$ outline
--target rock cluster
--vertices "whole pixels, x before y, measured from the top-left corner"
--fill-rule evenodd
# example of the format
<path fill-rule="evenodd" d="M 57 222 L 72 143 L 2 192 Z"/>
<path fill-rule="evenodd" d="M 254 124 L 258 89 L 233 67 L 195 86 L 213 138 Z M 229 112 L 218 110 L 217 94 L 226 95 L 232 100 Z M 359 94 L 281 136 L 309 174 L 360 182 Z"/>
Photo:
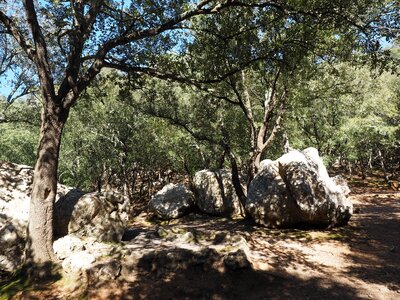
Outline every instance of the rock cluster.
<path fill-rule="evenodd" d="M 308 148 L 301 152 L 294 150 L 284 155 L 275 161 L 268 160 L 263 162 L 261 170 L 255 177 L 249 187 L 246 209 L 257 223 L 270 227 L 290 227 L 299 225 L 322 226 L 333 226 L 346 224 L 350 218 L 353 210 L 352 203 L 346 196 L 349 191 L 344 182 L 337 181 L 339 185 L 329 176 L 325 167 L 315 148 Z"/>
<path fill-rule="evenodd" d="M 252 181 L 249 187 L 246 204 L 244 209 L 238 198 L 233 186 L 230 172 L 223 170 L 203 170 L 196 173 L 193 182 L 193 188 L 195 196 L 195 204 L 200 211 L 212 215 L 230 217 L 244 217 L 246 210 L 256 223 L 270 227 L 291 227 L 300 225 L 313 226 L 333 226 L 346 224 L 351 216 L 353 208 L 351 202 L 346 196 L 350 191 L 344 179 L 339 176 L 330 178 L 324 165 L 315 148 L 309 148 L 302 151 L 293 150 L 274 161 L 270 160 L 261 161 L 259 172 Z M 184 187 L 169 185 L 162 190 L 151 200 L 149 206 L 160 218 L 167 219 L 179 217 L 192 210 L 194 203 L 190 200 L 182 201 Z M 185 190 L 186 195 L 191 195 L 189 191 Z"/>
<path fill-rule="evenodd" d="M 53 245 L 56 256 L 62 261 L 62 266 L 67 273 L 78 275 L 85 273 L 99 279 L 114 279 L 118 277 L 135 280 L 140 269 L 147 271 L 169 272 L 171 268 L 192 266 L 202 264 L 206 267 L 218 266 L 232 270 L 251 267 L 250 251 L 245 239 L 239 235 L 230 236 L 229 233 L 217 234 L 213 241 L 206 243 L 200 242 L 196 233 L 175 231 L 163 227 L 157 228 L 152 232 L 138 231 L 130 237 L 130 241 L 121 242 L 132 210 L 128 198 L 112 193 L 89 193 L 59 185 L 59 193 L 56 199 L 54 225 L 56 240 Z M 274 161 L 266 160 L 262 162 L 259 171 L 249 186 L 245 208 L 239 201 L 232 183 L 230 172 L 223 170 L 203 170 L 196 173 L 191 191 L 183 185 L 168 184 L 149 201 L 149 209 L 162 219 L 178 218 L 196 209 L 208 214 L 234 218 L 244 216 L 245 209 L 256 223 L 270 227 L 289 227 L 301 225 L 318 226 L 333 226 L 346 224 L 352 213 L 352 203 L 345 197 L 350 191 L 344 179 L 339 177 L 330 178 L 316 149 L 310 148 L 301 151 L 291 151 Z M 17 269 L 23 260 L 33 171 L 30 167 L 4 163 L 0 167 L 0 272 L 11 272 Z"/>
<path fill-rule="evenodd" d="M 239 199 L 232 184 L 231 173 L 228 171 L 219 169 L 214 171 L 210 170 L 202 170 L 196 173 L 193 180 L 193 193 L 182 184 L 170 184 L 166 186 L 153 197 L 148 204 L 149 210 L 153 212 L 161 219 L 169 219 L 178 218 L 193 211 L 196 208 L 202 212 L 211 215 L 233 218 L 242 218 L 245 214 L 244 208 Z"/>

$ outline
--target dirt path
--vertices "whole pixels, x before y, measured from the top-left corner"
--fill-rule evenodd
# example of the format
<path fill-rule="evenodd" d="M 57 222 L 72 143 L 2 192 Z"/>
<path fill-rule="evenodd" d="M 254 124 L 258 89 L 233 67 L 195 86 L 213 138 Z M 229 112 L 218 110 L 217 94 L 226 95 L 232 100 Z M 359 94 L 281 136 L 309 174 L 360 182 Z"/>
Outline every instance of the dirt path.
<path fill-rule="evenodd" d="M 235 269 L 222 272 L 219 263 L 213 265 L 197 263 L 185 267 L 186 254 L 182 253 L 181 260 L 174 261 L 175 267 L 165 271 L 165 264 L 171 263 L 168 257 L 174 251 L 162 245 L 156 250 L 166 255 L 150 262 L 150 267 L 143 268 L 133 282 L 93 282 L 89 283 L 83 296 L 89 299 L 386 299 L 400 299 L 400 192 L 395 192 L 354 189 L 355 193 L 351 196 L 357 212 L 352 218 L 348 226 L 331 230 L 269 230 L 241 221 L 234 221 L 200 216 L 189 216 L 183 219 L 165 224 L 150 224 L 143 218 L 137 218 L 132 229 L 132 243 L 138 234 L 162 229 L 178 232 L 190 232 L 201 238 L 199 244 L 210 243 L 217 234 L 234 235 L 238 234 L 244 237 L 249 249 L 248 256 L 252 264 L 251 268 Z M 22 293 L 16 298 L 29 299 L 61 299 L 82 297 L 82 288 L 71 292 L 58 282 L 39 292 Z M 142 247 L 154 247 L 149 245 Z"/>

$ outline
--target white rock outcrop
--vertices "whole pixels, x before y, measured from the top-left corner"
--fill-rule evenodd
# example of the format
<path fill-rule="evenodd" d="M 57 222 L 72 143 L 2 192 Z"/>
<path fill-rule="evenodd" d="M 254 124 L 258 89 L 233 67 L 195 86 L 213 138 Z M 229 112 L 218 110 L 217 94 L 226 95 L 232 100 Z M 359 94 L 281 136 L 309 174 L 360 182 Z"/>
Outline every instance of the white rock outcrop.
<path fill-rule="evenodd" d="M 149 201 L 148 206 L 149 210 L 155 213 L 159 218 L 164 219 L 172 219 L 181 217 L 190 212 L 194 209 L 195 205 L 194 196 L 192 192 L 186 187 L 182 184 L 169 184 L 165 186 Z"/>
<path fill-rule="evenodd" d="M 343 182 L 339 185 L 330 177 L 324 165 L 315 148 L 308 148 L 303 151 L 291 151 L 274 161 L 269 160 L 262 163 L 262 167 L 249 186 L 248 197 L 246 209 L 257 223 L 270 227 L 290 227 L 299 225 L 322 226 L 346 225 L 352 214 L 353 208 L 351 201 L 346 197 L 347 191 Z"/>

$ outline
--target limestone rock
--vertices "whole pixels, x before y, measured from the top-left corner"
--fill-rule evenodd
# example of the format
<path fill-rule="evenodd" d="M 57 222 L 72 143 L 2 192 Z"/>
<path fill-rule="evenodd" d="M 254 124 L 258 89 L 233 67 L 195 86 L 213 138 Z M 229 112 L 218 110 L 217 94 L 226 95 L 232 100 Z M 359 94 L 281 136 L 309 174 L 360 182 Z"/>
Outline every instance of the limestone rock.
<path fill-rule="evenodd" d="M 30 198 L 33 179 L 33 168 L 25 165 L 21 165 L 5 162 L 0 163 L 0 272 L 7 272 L 14 271 L 19 267 L 23 260 L 24 251 L 26 240 L 26 233 L 28 224 L 29 214 Z M 58 194 L 57 198 L 70 188 L 59 184 L 58 187 Z"/>
<path fill-rule="evenodd" d="M 148 206 L 150 211 L 154 212 L 159 218 L 165 219 L 169 219 L 178 218 L 192 211 L 195 204 L 194 200 L 194 196 L 192 192 L 182 184 L 168 184 L 153 197 L 149 202 Z"/>
<path fill-rule="evenodd" d="M 251 264 L 246 254 L 243 250 L 239 249 L 238 251 L 232 252 L 225 256 L 224 261 L 225 266 L 227 269 L 234 270 L 249 268 L 251 268 Z"/>
<path fill-rule="evenodd" d="M 347 196 L 351 191 L 347 183 L 346 179 L 342 176 L 341 175 L 337 175 L 337 176 L 332 177 L 333 182 L 340 187 L 343 193 Z"/>
<path fill-rule="evenodd" d="M 114 280 L 118 277 L 120 276 L 121 271 L 122 267 L 119 261 L 115 259 L 108 259 L 110 260 L 106 260 L 94 263 L 88 270 L 89 276 L 95 280 L 107 281 L 108 280 Z"/>
<path fill-rule="evenodd" d="M 25 241 L 24 234 L 24 226 L 18 226 L 18 223 L 9 219 L 6 215 L 0 214 L 0 273 L 4 272 L 11 273 L 18 269 L 18 267 L 22 264 L 24 256 Z"/>
<path fill-rule="evenodd" d="M 7 215 L 11 219 L 27 224 L 29 216 L 29 206 L 34 172 L 32 167 L 5 162 L 0 164 L 0 213 Z M 59 184 L 57 186 L 57 192 L 56 201 L 62 196 L 66 194 L 72 188 Z"/>
<path fill-rule="evenodd" d="M 87 251 L 80 251 L 73 253 L 69 256 L 62 262 L 62 266 L 65 272 L 68 273 L 80 273 L 89 269 L 96 260 L 95 256 Z"/>
<path fill-rule="evenodd" d="M 113 242 L 120 241 L 124 232 L 125 223 L 120 217 L 118 213 L 118 208 L 115 204 L 116 202 L 109 201 L 109 195 L 97 192 L 85 194 L 78 190 L 71 190 L 68 194 L 60 198 L 55 205 L 55 235 L 62 236 L 72 233 L 80 237 L 94 237 L 98 241 L 104 241 Z"/>
<path fill-rule="evenodd" d="M 215 237 L 212 247 L 214 249 L 219 253 L 225 253 L 223 260 L 226 269 L 230 270 L 234 270 L 247 268 L 251 268 L 252 264 L 250 258 L 250 249 L 248 244 L 245 238 L 239 234 L 232 235 L 228 232 L 219 232 Z"/>
<path fill-rule="evenodd" d="M 56 255 L 60 260 L 64 259 L 70 255 L 74 252 L 85 250 L 84 242 L 79 238 L 72 235 L 67 235 L 54 241 L 53 246 L 54 251 Z"/>
<path fill-rule="evenodd" d="M 263 167 L 250 184 L 246 208 L 256 222 L 271 227 L 291 227 L 301 224 L 314 226 L 333 226 L 346 224 L 350 218 L 353 210 L 352 202 L 346 198 L 346 194 L 341 186 L 339 186 L 330 178 L 317 150 L 313 148 L 308 148 L 301 152 L 294 150 L 284 155 L 275 161 L 267 161 L 263 163 Z"/>
<path fill-rule="evenodd" d="M 231 177 L 232 177 L 231 173 L 225 170 L 218 170 L 214 171 L 210 170 L 203 170 L 195 173 L 194 182 L 196 203 L 200 210 L 206 213 L 213 215 L 231 217 L 239 217 L 244 216 L 244 209 L 239 199 L 236 194 Z"/>

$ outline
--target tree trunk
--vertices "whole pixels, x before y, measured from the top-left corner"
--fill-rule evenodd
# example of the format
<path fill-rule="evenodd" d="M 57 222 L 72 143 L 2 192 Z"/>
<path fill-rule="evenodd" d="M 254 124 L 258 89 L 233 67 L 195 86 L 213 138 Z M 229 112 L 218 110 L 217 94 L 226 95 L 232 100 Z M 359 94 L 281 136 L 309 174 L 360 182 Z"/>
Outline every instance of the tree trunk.
<path fill-rule="evenodd" d="M 389 177 L 388 177 L 384 161 L 384 158 L 380 149 L 378 149 L 378 156 L 382 170 L 384 174 L 384 178 L 387 183 L 389 182 Z"/>
<path fill-rule="evenodd" d="M 67 119 L 69 110 L 60 107 L 54 104 L 55 101 L 45 101 L 42 113 L 42 121 L 40 138 L 34 176 L 30 206 L 29 225 L 28 229 L 30 241 L 27 250 L 27 261 L 36 264 L 55 260 L 55 258 L 52 246 L 53 242 L 53 215 L 54 205 L 57 189 L 57 174 L 59 154 L 62 132 L 64 126 Z"/>
<path fill-rule="evenodd" d="M 231 165 L 232 177 L 232 183 L 234 187 L 236 193 L 243 207 L 243 217 L 244 217 L 248 219 L 250 218 L 250 214 L 246 211 L 246 207 L 247 197 L 244 192 L 240 181 L 239 173 L 235 157 L 231 151 L 229 151 L 229 156 Z"/>

